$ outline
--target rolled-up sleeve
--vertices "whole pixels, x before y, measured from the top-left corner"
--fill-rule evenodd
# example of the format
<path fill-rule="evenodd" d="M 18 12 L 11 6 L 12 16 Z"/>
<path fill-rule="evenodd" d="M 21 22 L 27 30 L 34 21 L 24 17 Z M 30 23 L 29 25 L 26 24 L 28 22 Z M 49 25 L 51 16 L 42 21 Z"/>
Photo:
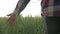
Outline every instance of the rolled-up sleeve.
<path fill-rule="evenodd" d="M 18 14 L 19 16 L 19 13 L 23 12 L 22 11 L 26 6 L 29 2 L 31 0 L 19 0 L 16 6 L 16 7 L 13 12 L 14 14 Z"/>

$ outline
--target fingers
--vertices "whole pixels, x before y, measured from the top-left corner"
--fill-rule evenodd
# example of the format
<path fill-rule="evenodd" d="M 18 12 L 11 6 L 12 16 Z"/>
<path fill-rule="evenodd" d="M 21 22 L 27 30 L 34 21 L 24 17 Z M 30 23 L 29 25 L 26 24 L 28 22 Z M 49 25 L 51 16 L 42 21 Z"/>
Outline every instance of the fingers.
<path fill-rule="evenodd" d="M 8 19 L 8 23 L 9 25 L 13 25 L 15 21 L 15 19 Z"/>
<path fill-rule="evenodd" d="M 14 24 L 15 20 L 15 16 L 11 16 L 7 21 L 9 25 L 10 23 L 10 25 Z"/>

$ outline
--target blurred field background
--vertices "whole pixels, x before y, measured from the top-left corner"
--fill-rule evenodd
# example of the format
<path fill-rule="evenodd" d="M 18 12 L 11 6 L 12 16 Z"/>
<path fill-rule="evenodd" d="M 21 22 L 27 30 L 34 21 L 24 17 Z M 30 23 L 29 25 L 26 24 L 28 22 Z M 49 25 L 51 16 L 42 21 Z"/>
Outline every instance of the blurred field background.
<path fill-rule="evenodd" d="M 7 25 L 7 18 L 5 16 L 4 18 L 0 17 L 0 34 L 45 34 L 44 29 L 44 27 L 42 17 L 21 17 L 20 16 L 16 17 L 16 19 L 15 24 L 11 26 Z"/>

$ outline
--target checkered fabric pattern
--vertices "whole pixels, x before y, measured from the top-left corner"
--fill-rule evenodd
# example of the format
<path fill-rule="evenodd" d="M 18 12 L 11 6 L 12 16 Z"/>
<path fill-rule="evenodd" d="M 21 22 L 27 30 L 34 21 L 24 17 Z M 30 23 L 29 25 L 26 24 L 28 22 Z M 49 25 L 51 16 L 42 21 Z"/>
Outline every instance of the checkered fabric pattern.
<path fill-rule="evenodd" d="M 60 16 L 60 0 L 42 0 L 41 4 L 42 10 L 42 15 L 45 16 Z"/>

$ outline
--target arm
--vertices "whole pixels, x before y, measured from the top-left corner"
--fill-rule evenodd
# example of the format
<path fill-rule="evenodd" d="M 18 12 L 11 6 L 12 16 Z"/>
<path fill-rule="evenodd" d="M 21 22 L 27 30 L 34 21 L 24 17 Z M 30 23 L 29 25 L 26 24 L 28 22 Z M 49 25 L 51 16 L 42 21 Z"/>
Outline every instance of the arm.
<path fill-rule="evenodd" d="M 26 7 L 30 0 L 19 0 L 13 13 L 14 14 L 18 14 L 19 15 L 25 7 Z"/>
<path fill-rule="evenodd" d="M 8 20 L 8 24 L 12 25 L 13 23 L 14 25 L 16 14 L 19 15 L 19 13 L 23 12 L 22 11 L 26 6 L 30 0 L 19 0 L 15 9 L 13 13 L 6 15 L 9 16 L 10 16 Z"/>

